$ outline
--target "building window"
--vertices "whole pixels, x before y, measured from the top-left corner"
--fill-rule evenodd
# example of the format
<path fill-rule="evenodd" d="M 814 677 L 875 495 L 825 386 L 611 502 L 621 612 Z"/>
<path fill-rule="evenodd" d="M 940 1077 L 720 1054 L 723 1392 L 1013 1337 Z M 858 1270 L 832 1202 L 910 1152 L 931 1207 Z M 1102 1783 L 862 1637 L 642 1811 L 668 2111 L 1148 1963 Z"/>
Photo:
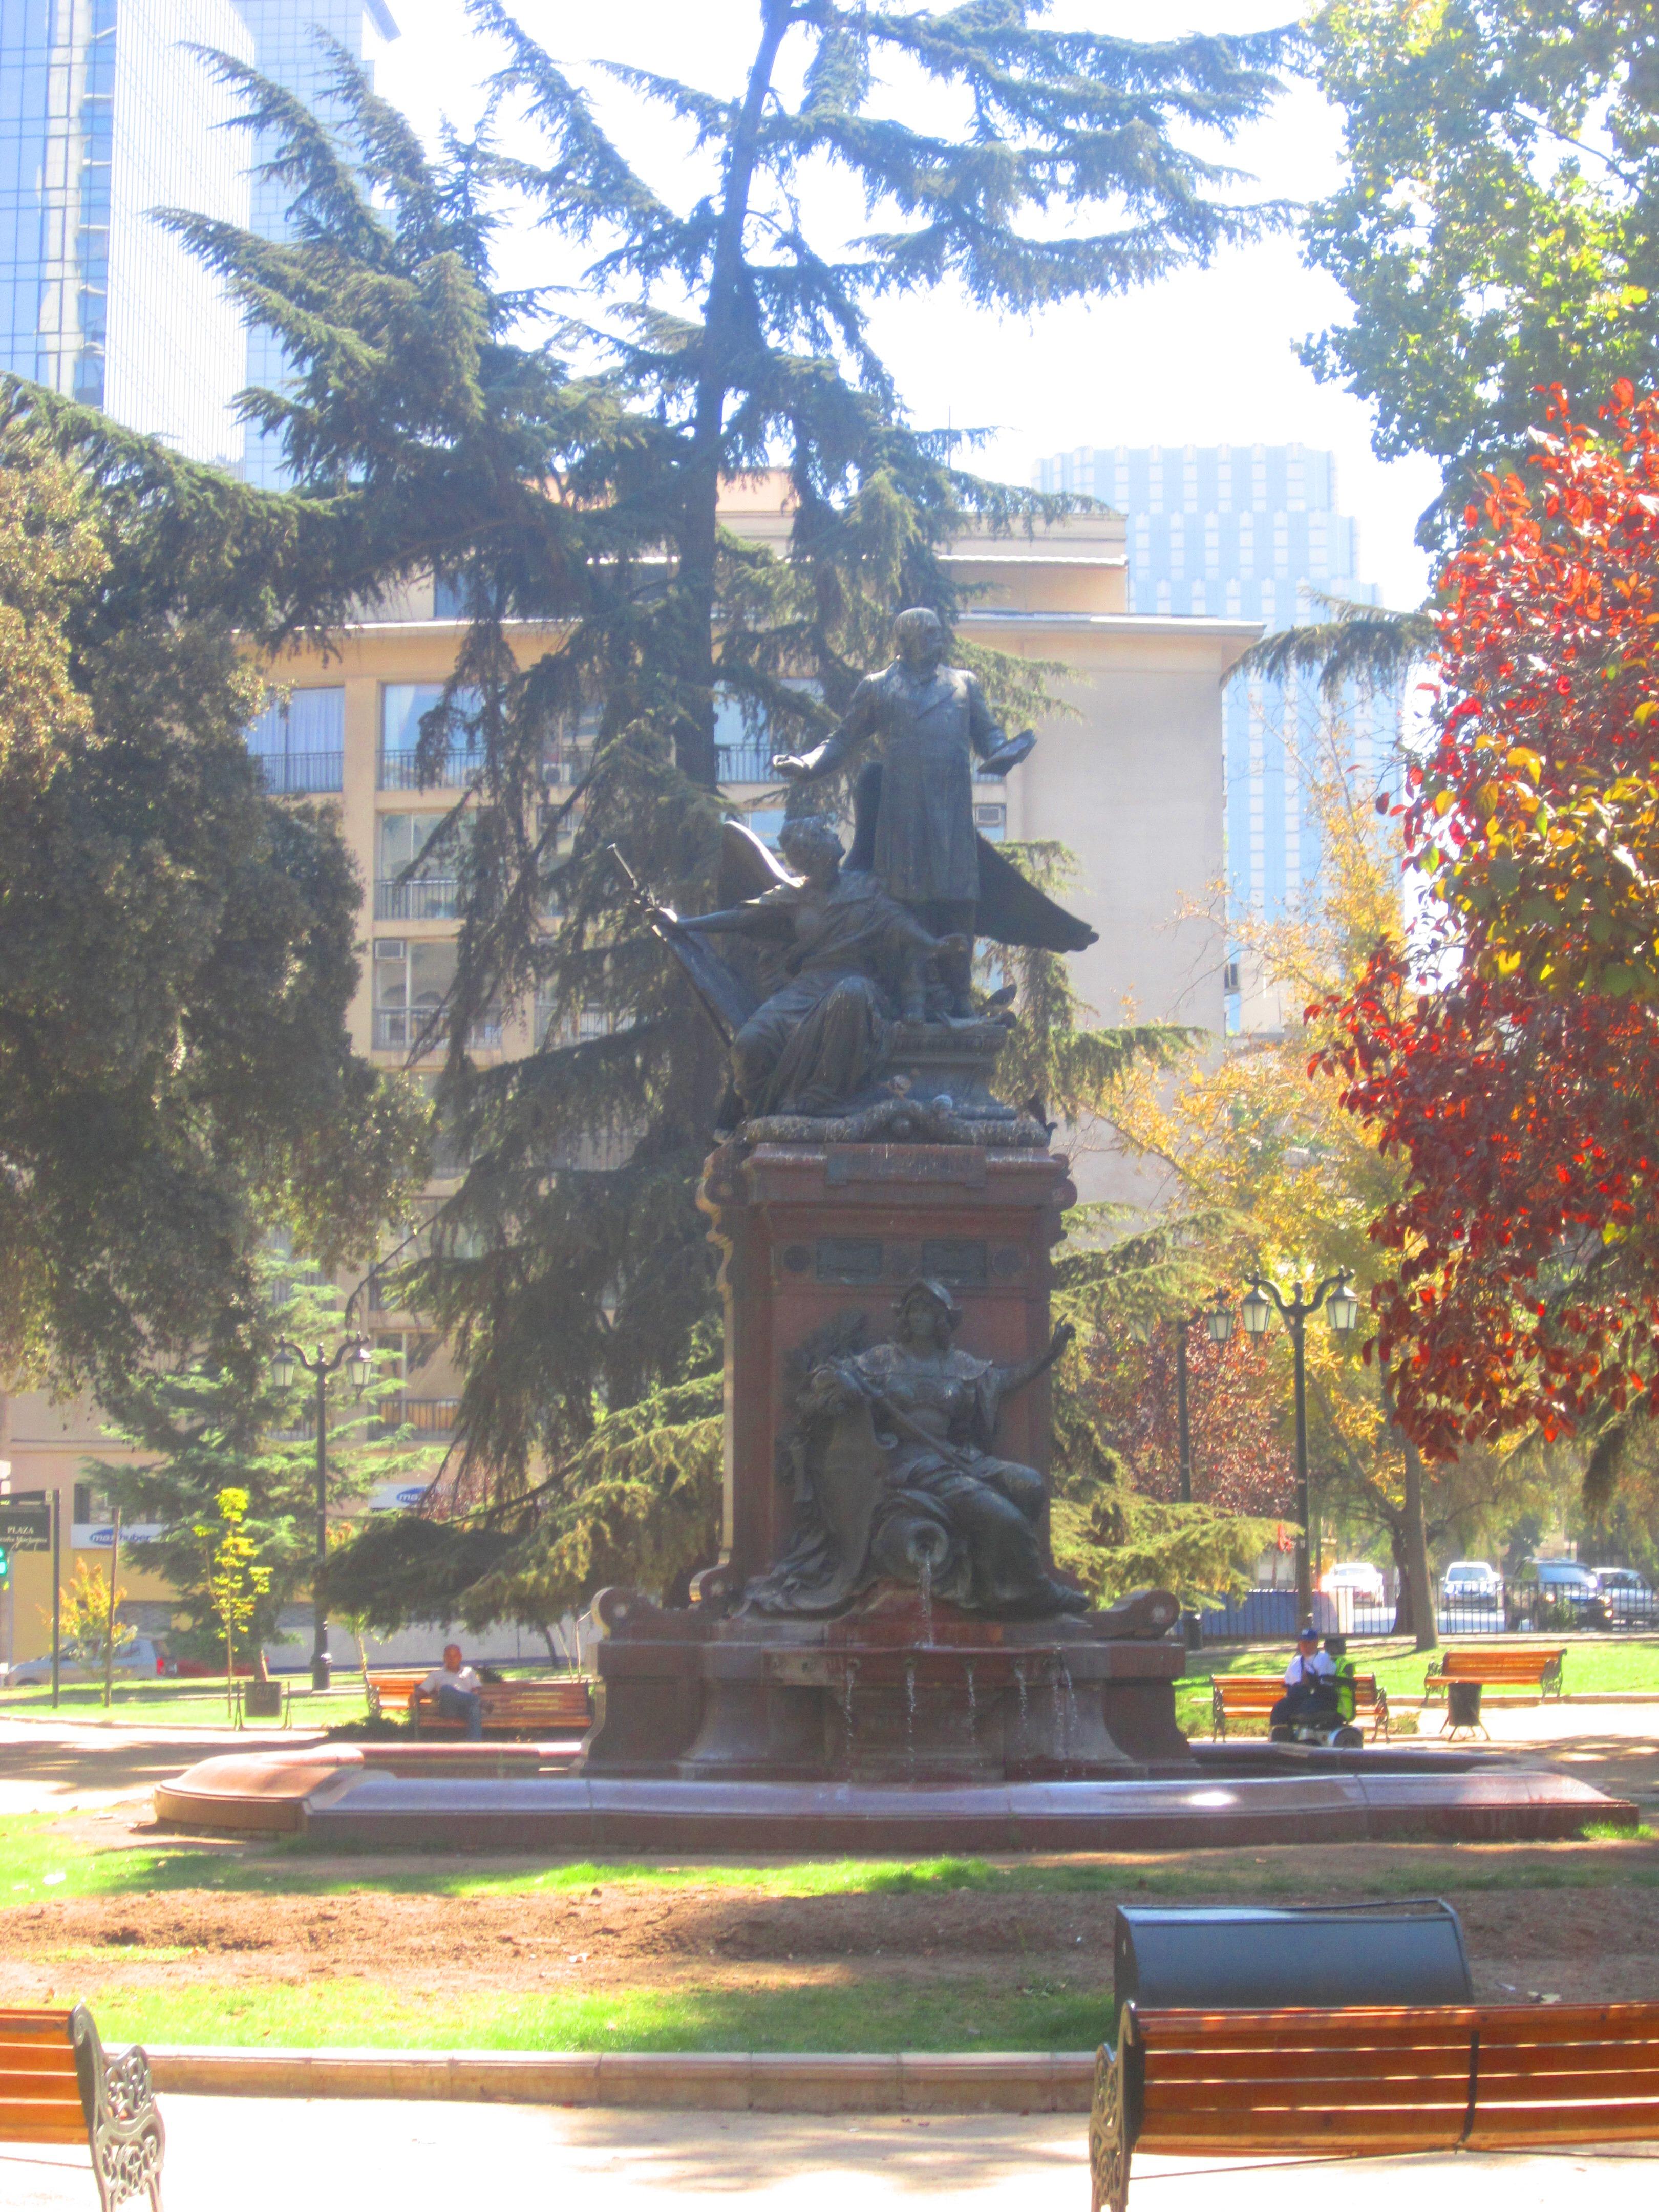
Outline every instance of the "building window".
<path fill-rule="evenodd" d="M 437 684 L 389 684 L 383 687 L 379 786 L 383 791 L 422 788 L 417 769 L 417 753 L 422 719 L 440 705 L 444 688 Z M 428 788 L 461 787 L 470 783 L 483 767 L 485 756 L 477 722 L 478 702 L 475 694 L 457 693 L 452 709 L 447 748 L 436 764 L 437 773 Z"/>
<path fill-rule="evenodd" d="M 375 890 L 375 919 L 380 921 L 423 921 L 455 919 L 459 910 L 454 848 L 447 845 L 441 855 L 431 855 L 428 848 L 447 817 L 441 812 L 416 813 L 395 812 L 380 815 Z"/>
<path fill-rule="evenodd" d="M 417 939 L 376 937 L 374 945 L 374 1048 L 422 1056 L 442 1049 L 447 1036 L 447 1004 L 457 975 L 457 946 L 453 939 Z M 490 1012 L 475 1024 L 467 1041 L 469 1050 L 496 1050 L 502 1045 L 502 1022 L 499 1012 Z"/>
<path fill-rule="evenodd" d="M 249 751 L 259 764 L 268 789 L 277 793 L 339 793 L 343 787 L 344 696 L 343 686 L 297 689 L 284 701 L 268 707 L 249 726 L 246 736 Z"/>

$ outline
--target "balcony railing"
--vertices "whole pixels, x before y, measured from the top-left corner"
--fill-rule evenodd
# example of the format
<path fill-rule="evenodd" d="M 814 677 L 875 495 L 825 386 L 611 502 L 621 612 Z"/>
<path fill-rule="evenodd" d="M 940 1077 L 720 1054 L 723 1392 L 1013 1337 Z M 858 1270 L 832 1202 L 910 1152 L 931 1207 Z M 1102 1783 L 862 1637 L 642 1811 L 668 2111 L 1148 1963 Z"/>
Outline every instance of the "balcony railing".
<path fill-rule="evenodd" d="M 403 790 L 422 788 L 458 788 L 469 784 L 483 765 L 484 756 L 481 751 L 451 750 L 443 755 L 434 783 L 422 787 L 418 772 L 416 752 L 410 750 L 383 750 L 380 755 L 379 787 L 381 790 Z"/>
<path fill-rule="evenodd" d="M 343 750 L 327 750 L 255 756 L 268 790 L 279 795 L 338 793 L 343 789 Z"/>
<path fill-rule="evenodd" d="M 400 1397 L 382 1401 L 377 1417 L 382 1436 L 388 1436 L 400 1427 L 407 1427 L 419 1436 L 432 1437 L 447 1437 L 453 1432 L 459 1403 L 459 1397 L 438 1398 Z"/>
<path fill-rule="evenodd" d="M 736 744 L 723 744 L 717 746 L 717 775 L 722 784 L 761 783 L 777 786 L 784 781 L 771 769 L 771 759 L 776 747 L 769 738 Z M 1001 787 L 1006 783 L 1005 775 L 988 770 L 975 759 L 973 768 L 974 781 Z"/>
<path fill-rule="evenodd" d="M 459 884 L 455 877 L 416 877 L 407 880 L 380 878 L 375 884 L 374 913 L 376 920 L 405 921 L 454 920 L 457 916 Z"/>
<path fill-rule="evenodd" d="M 447 1039 L 449 1024 L 447 1014 L 437 1009 L 376 1008 L 374 1012 L 373 1039 L 374 1049 L 410 1052 L 418 1048 L 422 1054 L 440 1048 Z M 501 1049 L 504 1028 L 500 1017 L 486 1017 L 475 1022 L 469 1031 L 468 1048 L 473 1051 Z"/>
<path fill-rule="evenodd" d="M 782 780 L 771 770 L 770 761 L 776 748 L 769 738 L 738 744 L 717 746 L 717 775 L 720 783 L 780 783 Z"/>

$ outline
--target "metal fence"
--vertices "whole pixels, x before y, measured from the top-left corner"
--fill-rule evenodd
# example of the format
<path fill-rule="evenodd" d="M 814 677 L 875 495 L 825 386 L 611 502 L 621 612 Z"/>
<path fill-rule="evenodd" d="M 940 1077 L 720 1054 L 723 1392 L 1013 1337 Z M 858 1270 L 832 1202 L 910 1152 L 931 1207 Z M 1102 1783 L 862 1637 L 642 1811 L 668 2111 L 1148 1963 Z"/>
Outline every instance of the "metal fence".
<path fill-rule="evenodd" d="M 1586 1633 L 1659 1634 L 1659 1595 L 1643 1579 L 1609 1583 L 1593 1592 L 1577 1585 L 1520 1581 L 1505 1582 L 1486 1597 L 1436 1588 L 1437 1626 L 1440 1634 L 1462 1638 L 1491 1635 Z M 1299 1621 L 1293 1588 L 1260 1588 L 1235 1598 L 1218 1600 L 1199 1609 L 1200 1626 L 1206 1642 L 1286 1642 L 1294 1638 Z M 1395 1606 L 1351 1590 L 1316 1593 L 1315 1620 L 1321 1635 L 1336 1632 L 1360 1639 L 1395 1634 Z"/>

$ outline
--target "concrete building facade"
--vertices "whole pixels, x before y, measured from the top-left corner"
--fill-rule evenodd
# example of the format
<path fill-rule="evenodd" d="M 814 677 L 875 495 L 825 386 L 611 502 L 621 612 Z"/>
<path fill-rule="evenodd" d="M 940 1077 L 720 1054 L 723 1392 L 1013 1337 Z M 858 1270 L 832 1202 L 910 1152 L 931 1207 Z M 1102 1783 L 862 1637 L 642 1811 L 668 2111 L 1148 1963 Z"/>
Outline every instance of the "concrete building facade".
<path fill-rule="evenodd" d="M 1261 445 L 1080 448 L 1037 463 L 1034 474 L 1039 489 L 1077 492 L 1105 502 L 1125 515 L 1131 606 L 1139 613 L 1196 620 L 1253 618 L 1267 632 L 1322 617 L 1322 599 L 1378 604 L 1379 588 L 1360 577 L 1358 524 L 1338 508 L 1334 456 L 1318 448 Z M 1334 708 L 1307 679 L 1275 683 L 1243 672 L 1228 684 L 1225 700 L 1225 886 L 1229 913 L 1272 921 L 1292 908 L 1318 884 L 1323 862 L 1311 788 L 1339 765 L 1378 790 L 1395 788 L 1401 708 L 1398 692 L 1349 687 Z M 1264 994 L 1233 960 L 1228 1026 L 1249 1029 L 1276 1020 L 1273 994 Z"/>

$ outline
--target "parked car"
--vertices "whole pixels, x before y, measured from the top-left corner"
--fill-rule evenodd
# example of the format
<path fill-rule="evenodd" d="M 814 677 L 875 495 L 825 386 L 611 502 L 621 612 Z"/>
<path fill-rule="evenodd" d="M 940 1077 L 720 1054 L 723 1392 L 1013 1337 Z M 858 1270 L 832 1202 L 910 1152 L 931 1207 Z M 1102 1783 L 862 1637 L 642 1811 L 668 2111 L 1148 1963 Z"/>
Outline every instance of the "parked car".
<path fill-rule="evenodd" d="M 1356 1603 L 1381 1607 L 1385 1601 L 1385 1586 L 1382 1571 L 1370 1561 L 1340 1562 L 1332 1566 L 1322 1579 L 1321 1588 L 1330 1595 L 1345 1589 L 1352 1590 Z"/>
<path fill-rule="evenodd" d="M 1502 1605 L 1503 1581 L 1497 1570 L 1487 1561 L 1455 1561 L 1449 1565 L 1442 1579 L 1442 1602 L 1449 1607 L 1495 1611 Z"/>
<path fill-rule="evenodd" d="M 1634 1570 L 1622 1567 L 1594 1570 L 1596 1589 L 1611 1619 L 1659 1623 L 1659 1601 L 1649 1583 Z"/>
<path fill-rule="evenodd" d="M 1536 1595 L 1533 1604 L 1531 1623 L 1534 1628 L 1605 1628 L 1609 1617 L 1593 1571 L 1574 1561 L 1561 1559 L 1534 1559 L 1527 1563 L 1527 1579 L 1536 1583 Z"/>
<path fill-rule="evenodd" d="M 125 1677 L 160 1676 L 165 1670 L 164 1654 L 152 1639 L 140 1634 L 116 1646 L 113 1673 Z M 59 1646 L 61 1681 L 100 1680 L 104 1673 L 101 1656 L 82 1656 L 80 1645 L 72 1638 L 65 1638 Z M 6 1678 L 7 1688 L 51 1682 L 52 1664 L 49 1655 L 14 1663 Z"/>
<path fill-rule="evenodd" d="M 1562 1559 L 1535 1559 L 1528 1564 L 1528 1578 L 1536 1582 L 1540 1593 L 1556 1601 L 1584 1607 L 1595 1601 L 1597 1595 L 1597 1581 L 1594 1571 L 1577 1562 Z"/>

